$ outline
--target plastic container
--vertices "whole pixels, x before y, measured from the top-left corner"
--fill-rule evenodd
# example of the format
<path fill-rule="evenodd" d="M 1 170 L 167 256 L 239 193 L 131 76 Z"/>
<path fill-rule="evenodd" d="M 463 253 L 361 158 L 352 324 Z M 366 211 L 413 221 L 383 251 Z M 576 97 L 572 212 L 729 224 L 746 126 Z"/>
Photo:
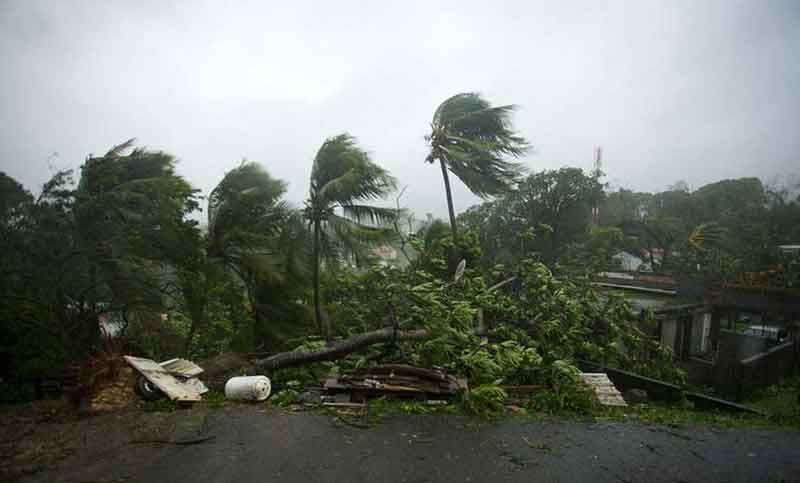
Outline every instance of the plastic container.
<path fill-rule="evenodd" d="M 271 390 L 271 384 L 269 379 L 265 376 L 245 376 L 241 377 L 233 377 L 227 381 L 224 389 L 226 398 L 231 400 L 250 401 L 261 401 L 265 400 L 269 397 Z"/>

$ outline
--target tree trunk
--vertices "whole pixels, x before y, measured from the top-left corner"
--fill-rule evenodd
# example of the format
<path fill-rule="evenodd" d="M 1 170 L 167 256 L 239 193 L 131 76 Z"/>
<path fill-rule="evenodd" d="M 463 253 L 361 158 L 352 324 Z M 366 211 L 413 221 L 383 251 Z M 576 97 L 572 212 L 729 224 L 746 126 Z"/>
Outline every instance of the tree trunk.
<path fill-rule="evenodd" d="M 396 325 L 361 334 L 339 342 L 329 344 L 326 348 L 308 351 L 292 351 L 279 353 L 263 359 L 257 359 L 253 361 L 255 365 L 263 369 L 275 369 L 299 365 L 308 363 L 338 359 L 369 345 L 391 341 L 410 340 L 423 340 L 428 338 L 432 335 L 428 329 L 419 329 L 400 331 Z M 516 280 L 515 276 L 489 287 L 488 292 L 493 292 Z M 400 324 L 408 321 L 400 321 Z"/>
<path fill-rule="evenodd" d="M 453 244 L 448 257 L 448 267 L 451 272 L 455 272 L 458 262 L 458 251 L 457 242 L 458 236 L 455 213 L 454 211 L 452 195 L 448 172 L 447 168 L 443 160 L 439 159 L 445 187 L 452 237 Z"/>
<path fill-rule="evenodd" d="M 263 369 L 275 369 L 322 361 L 338 359 L 359 349 L 373 344 L 398 340 L 422 340 L 430 337 L 430 331 L 426 329 L 420 329 L 405 331 L 395 331 L 395 327 L 386 327 L 378 330 L 357 335 L 350 338 L 330 345 L 321 349 L 306 351 L 292 351 L 280 353 L 266 358 L 253 361 L 255 365 Z"/>
<path fill-rule="evenodd" d="M 452 235 L 454 245 L 457 238 L 457 229 L 451 189 L 447 168 L 443 160 L 440 159 L 440 165 L 444 182 L 445 189 Z"/>
<path fill-rule="evenodd" d="M 313 271 L 312 275 L 313 293 L 313 299 L 315 319 L 318 329 L 328 342 L 332 339 L 330 328 L 327 323 L 323 325 L 323 321 L 320 297 L 320 282 L 319 278 L 320 272 L 320 235 L 321 226 L 319 220 L 315 220 L 313 227 Z"/>

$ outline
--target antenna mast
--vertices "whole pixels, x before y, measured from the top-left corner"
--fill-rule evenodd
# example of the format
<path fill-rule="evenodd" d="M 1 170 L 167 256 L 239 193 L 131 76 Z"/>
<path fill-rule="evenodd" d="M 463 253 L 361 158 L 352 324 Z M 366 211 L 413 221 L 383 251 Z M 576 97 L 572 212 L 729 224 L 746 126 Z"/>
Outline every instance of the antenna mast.
<path fill-rule="evenodd" d="M 601 166 L 602 168 L 602 147 L 598 145 L 595 149 L 593 177 L 597 182 L 602 175 Z M 599 203 L 599 193 L 595 199 L 594 207 L 593 205 L 592 210 L 592 226 L 599 226 L 599 216 L 600 212 Z"/>

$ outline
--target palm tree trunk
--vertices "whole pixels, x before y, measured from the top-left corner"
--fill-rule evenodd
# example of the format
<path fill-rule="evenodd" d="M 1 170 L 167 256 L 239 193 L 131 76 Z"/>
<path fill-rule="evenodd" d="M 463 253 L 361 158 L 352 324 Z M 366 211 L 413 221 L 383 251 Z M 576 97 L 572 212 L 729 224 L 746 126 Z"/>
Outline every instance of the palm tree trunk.
<path fill-rule="evenodd" d="M 320 266 L 320 230 L 321 228 L 319 220 L 315 220 L 313 226 L 313 271 L 312 275 L 313 293 L 313 299 L 315 319 L 317 327 L 321 334 L 325 336 L 326 340 L 330 340 L 330 332 L 327 326 L 323 328 L 323 323 L 320 296 L 320 282 L 319 278 Z"/>
<path fill-rule="evenodd" d="M 457 251 L 458 249 L 456 243 L 458 235 L 457 230 L 455 214 L 453 204 L 451 188 L 448 174 L 446 166 L 443 160 L 439 159 L 444 182 L 447 201 L 452 237 L 453 244 L 449 254 L 448 266 L 451 271 L 456 270 L 457 258 Z"/>
<path fill-rule="evenodd" d="M 457 230 L 456 221 L 453 204 L 451 188 L 449 180 L 448 172 L 444 161 L 440 158 L 440 165 L 443 177 L 448 207 L 449 216 L 453 241 L 455 243 L 457 236 Z"/>

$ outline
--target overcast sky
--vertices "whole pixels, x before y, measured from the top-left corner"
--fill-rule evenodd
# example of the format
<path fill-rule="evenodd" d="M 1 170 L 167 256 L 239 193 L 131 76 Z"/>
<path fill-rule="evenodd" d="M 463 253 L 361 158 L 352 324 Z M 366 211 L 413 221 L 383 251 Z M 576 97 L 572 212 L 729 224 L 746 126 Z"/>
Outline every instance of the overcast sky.
<path fill-rule="evenodd" d="M 347 130 L 409 189 L 402 202 L 419 214 L 446 215 L 440 170 L 424 162 L 426 151 L 424 138 L 435 107 L 451 94 L 478 90 L 494 104 L 517 103 L 516 127 L 536 148 L 524 161 L 534 171 L 567 165 L 591 168 L 594 145 L 604 147 L 604 169 L 612 186 L 658 191 L 683 178 L 694 188 L 725 177 L 758 176 L 768 181 L 800 172 L 800 1 L 722 0 L 585 2 L 353 1 L 132 1 L 0 0 L 0 168 L 32 189 L 44 182 L 54 168 L 77 167 L 88 153 L 102 154 L 113 145 L 135 136 L 141 145 L 174 153 L 180 160 L 179 171 L 205 193 L 244 157 L 261 163 L 274 175 L 289 181 L 288 199 L 299 206 L 307 193 L 312 157 L 325 138 Z M 478 201 L 457 181 L 454 194 L 458 211 Z"/>

